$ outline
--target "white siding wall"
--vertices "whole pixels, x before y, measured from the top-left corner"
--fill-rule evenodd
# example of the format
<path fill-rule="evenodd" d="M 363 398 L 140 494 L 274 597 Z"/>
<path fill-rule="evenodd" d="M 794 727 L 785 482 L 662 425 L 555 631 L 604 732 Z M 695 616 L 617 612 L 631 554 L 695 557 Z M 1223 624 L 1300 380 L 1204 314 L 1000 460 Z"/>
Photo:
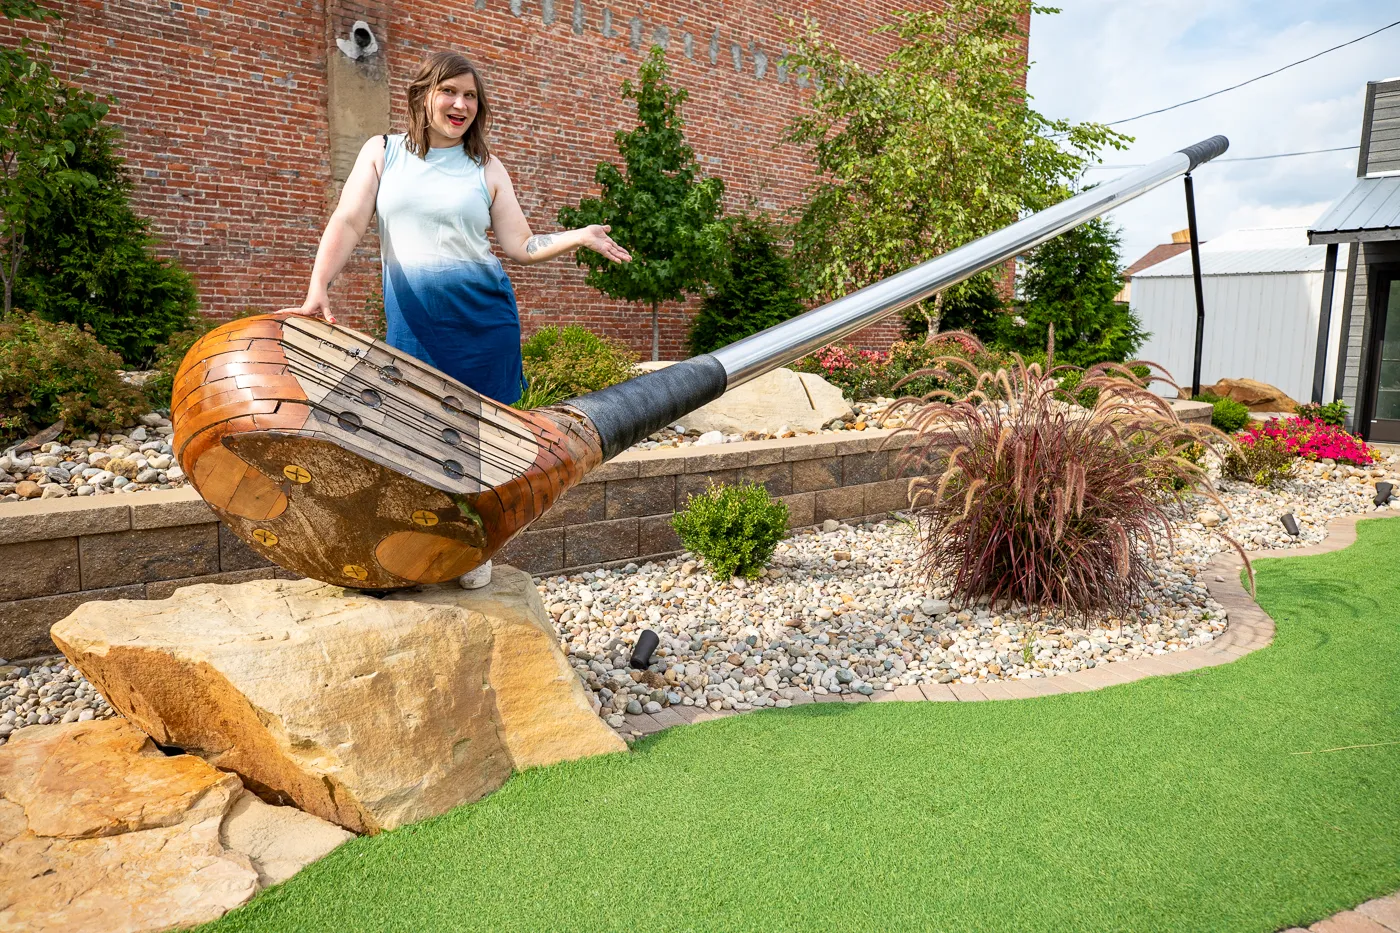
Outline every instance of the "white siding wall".
<path fill-rule="evenodd" d="M 1317 272 L 1204 276 L 1205 319 L 1201 379 L 1203 387 L 1223 378 L 1250 378 L 1276 386 L 1296 400 L 1306 402 L 1311 396 L 1323 273 Z M 1183 388 L 1189 391 L 1193 366 L 1196 317 L 1193 280 L 1188 276 L 1133 278 L 1131 306 L 1151 335 L 1138 354 L 1140 358 L 1163 365 Z M 1341 261 L 1335 282 L 1324 403 L 1333 399 L 1335 357 L 1345 290 L 1345 261 Z M 1158 386 L 1157 391 L 1170 396 L 1170 390 Z"/>

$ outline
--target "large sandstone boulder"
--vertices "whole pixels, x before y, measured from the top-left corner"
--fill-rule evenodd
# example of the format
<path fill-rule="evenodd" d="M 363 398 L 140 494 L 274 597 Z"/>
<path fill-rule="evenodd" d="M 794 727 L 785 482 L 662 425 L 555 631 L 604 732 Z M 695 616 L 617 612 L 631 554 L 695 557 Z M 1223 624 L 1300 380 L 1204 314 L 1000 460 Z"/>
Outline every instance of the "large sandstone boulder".
<path fill-rule="evenodd" d="M 773 434 L 785 425 L 793 429 L 815 431 L 834 420 L 850 416 L 854 409 L 843 397 L 841 390 L 817 375 L 779 368 L 724 393 L 721 397 L 680 419 L 685 428 L 703 433 L 716 430 L 727 434 L 753 432 Z M 655 369 L 671 363 L 639 363 L 641 369 Z"/>
<path fill-rule="evenodd" d="M 624 743 L 593 714 L 581 684 L 564 657 L 530 576 L 511 567 L 497 567 L 492 586 L 472 592 L 444 586 L 374 598 L 313 581 L 262 580 L 229 585 L 201 584 L 177 590 L 168 600 L 87 603 L 52 628 L 53 641 L 115 708 L 162 744 L 180 747 L 239 777 L 269 804 L 289 804 L 354 831 L 371 833 L 439 814 L 497 789 L 515 769 L 626 749 Z"/>
<path fill-rule="evenodd" d="M 1230 398 L 1243 404 L 1252 412 L 1272 412 L 1295 413 L 1298 404 L 1279 388 L 1269 384 L 1250 379 L 1222 379 L 1213 385 L 1204 387 L 1202 391 L 1211 393 L 1222 398 Z"/>
<path fill-rule="evenodd" d="M 0 754 L 0 929 L 73 933 L 160 930 L 210 921 L 249 900 L 263 885 L 285 878 L 350 837 L 349 833 L 302 813 L 265 805 L 244 791 L 238 778 L 189 755 L 167 757 L 144 735 L 122 719 L 28 728 L 15 735 Z M 256 840 L 255 850 L 239 843 Z"/>

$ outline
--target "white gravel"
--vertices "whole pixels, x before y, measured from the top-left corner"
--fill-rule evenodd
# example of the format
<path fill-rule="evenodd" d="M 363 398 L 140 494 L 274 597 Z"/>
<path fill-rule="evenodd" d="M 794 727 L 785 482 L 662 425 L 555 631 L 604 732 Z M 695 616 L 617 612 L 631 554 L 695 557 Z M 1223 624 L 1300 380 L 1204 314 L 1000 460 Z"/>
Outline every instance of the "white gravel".
<path fill-rule="evenodd" d="M 1209 597 L 1201 573 L 1212 554 L 1231 546 L 1215 532 L 1231 535 L 1248 551 L 1297 547 L 1323 539 L 1325 522 L 1344 513 L 1373 511 L 1374 481 L 1391 477 L 1392 462 L 1361 469 L 1325 463 L 1299 463 L 1299 478 L 1270 491 L 1231 481 L 1220 484 L 1224 508 L 1202 497 L 1191 497 L 1174 530 L 1174 551 L 1149 564 L 1152 584 L 1142 605 L 1132 612 L 1100 619 L 1036 617 L 1024 606 L 997 609 L 949 603 L 947 587 L 928 584 L 916 570 L 916 540 L 912 524 L 895 521 L 854 527 L 828 522 L 822 531 L 799 533 L 780 545 L 767 575 L 758 582 L 714 581 L 689 553 L 665 562 L 542 579 L 538 585 L 572 663 L 585 682 L 599 712 L 612 726 L 622 725 L 622 713 L 653 712 L 671 705 L 732 709 L 789 706 L 797 694 L 872 693 L 906 684 L 974 683 L 1053 676 L 1116 661 L 1189 649 L 1216 639 L 1229 623 L 1226 611 Z M 629 669 L 631 647 L 644 627 L 657 631 L 661 642 L 646 672 Z M 1288 537 L 1278 519 L 1290 510 L 1299 521 L 1298 540 Z"/>
<path fill-rule="evenodd" d="M 51 442 L 43 444 L 38 450 L 20 453 L 12 447 L 0 455 L 0 502 L 40 498 L 60 498 L 175 488 L 186 484 L 186 478 L 173 457 L 170 437 L 173 430 L 168 419 L 156 413 L 142 416 L 142 423 L 115 434 L 94 435 L 66 444 Z"/>

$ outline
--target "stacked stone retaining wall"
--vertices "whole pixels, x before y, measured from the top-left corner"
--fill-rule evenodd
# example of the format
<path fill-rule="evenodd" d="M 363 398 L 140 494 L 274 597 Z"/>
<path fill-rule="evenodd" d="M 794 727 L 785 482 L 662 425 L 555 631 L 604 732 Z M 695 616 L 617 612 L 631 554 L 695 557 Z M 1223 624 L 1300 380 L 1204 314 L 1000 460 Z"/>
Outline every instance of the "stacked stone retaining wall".
<path fill-rule="evenodd" d="M 895 478 L 893 459 L 898 449 L 887 445 L 891 431 L 872 430 L 778 440 L 628 452 L 597 469 L 502 551 L 497 559 L 540 575 L 669 556 L 683 549 L 669 522 L 674 511 L 709 484 L 752 480 L 789 505 L 791 527 L 883 516 L 907 505 L 907 481 Z M 228 583 L 285 575 L 224 528 L 192 488 L 18 503 L 0 506 L 0 657 L 13 659 L 53 653 L 48 627 L 90 599 L 163 599 L 182 586 L 204 582 Z"/>

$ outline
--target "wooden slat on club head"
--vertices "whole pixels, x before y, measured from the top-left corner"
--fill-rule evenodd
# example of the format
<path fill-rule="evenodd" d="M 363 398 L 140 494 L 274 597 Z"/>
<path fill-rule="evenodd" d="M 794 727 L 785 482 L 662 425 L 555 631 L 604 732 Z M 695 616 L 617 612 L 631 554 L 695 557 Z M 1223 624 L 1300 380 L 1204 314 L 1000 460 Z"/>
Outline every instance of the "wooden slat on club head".
<path fill-rule="evenodd" d="M 551 505 L 602 458 L 592 429 L 564 412 L 520 412 L 482 396 L 425 364 L 353 330 L 298 316 L 273 315 L 230 322 L 195 344 L 176 377 L 177 397 L 172 407 L 177 457 L 194 485 L 231 529 L 271 561 L 309 577 L 360 588 L 390 588 L 448 580 L 479 565 Z"/>

